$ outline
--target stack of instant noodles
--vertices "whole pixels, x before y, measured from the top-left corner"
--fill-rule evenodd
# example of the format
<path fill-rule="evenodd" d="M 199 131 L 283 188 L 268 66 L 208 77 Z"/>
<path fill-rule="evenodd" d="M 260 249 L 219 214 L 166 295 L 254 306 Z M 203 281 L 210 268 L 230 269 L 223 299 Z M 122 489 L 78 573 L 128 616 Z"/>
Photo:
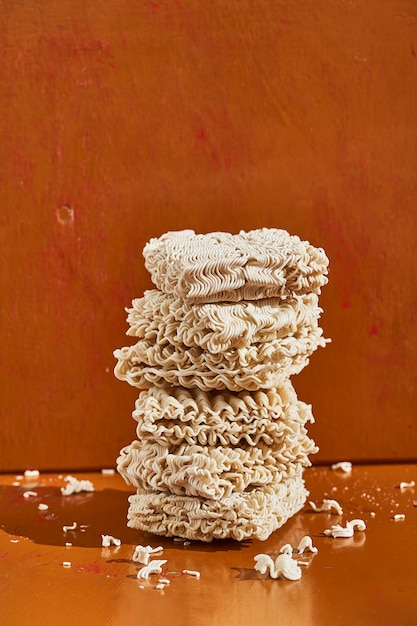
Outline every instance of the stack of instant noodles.
<path fill-rule="evenodd" d="M 129 334 L 137 339 L 136 344 L 115 351 L 117 377 L 140 389 L 133 416 L 137 423 L 137 439 L 120 451 L 118 470 L 127 482 L 137 488 L 136 494 L 129 497 L 128 526 L 161 535 L 208 541 L 219 538 L 266 538 L 304 505 L 307 495 L 302 475 L 303 468 L 310 465 L 308 455 L 318 450 L 307 434 L 306 423 L 313 420 L 310 406 L 298 400 L 289 378 L 307 366 L 311 353 L 327 343 L 318 324 L 322 310 L 318 305 L 318 294 L 327 280 L 328 260 L 324 251 L 282 230 L 264 228 L 234 235 L 222 232 L 196 234 L 191 230 L 169 232 L 148 242 L 143 251 L 146 266 L 156 287 L 134 301 L 128 312 Z"/>

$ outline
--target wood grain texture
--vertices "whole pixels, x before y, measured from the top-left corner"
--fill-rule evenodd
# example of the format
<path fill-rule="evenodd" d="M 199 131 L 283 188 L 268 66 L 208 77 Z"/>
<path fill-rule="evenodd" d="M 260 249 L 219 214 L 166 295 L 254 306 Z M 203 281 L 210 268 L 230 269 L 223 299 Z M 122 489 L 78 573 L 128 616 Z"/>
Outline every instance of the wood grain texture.
<path fill-rule="evenodd" d="M 417 40 L 417 6 L 411 0 L 368 2 L 324 1 L 255 3 L 249 0 L 115 1 L 81 4 L 68 0 L 11 2 L 0 1 L 1 34 L 0 149 L 1 341 L 1 410 L 0 469 L 39 468 L 97 468 L 111 464 L 121 446 L 134 439 L 134 424 L 130 417 L 136 391 L 113 379 L 113 349 L 125 344 L 125 307 L 151 285 L 140 253 L 147 239 L 170 229 L 192 228 L 197 231 L 249 229 L 264 226 L 282 227 L 325 248 L 331 261 L 330 283 L 323 291 L 323 328 L 334 343 L 312 357 L 310 366 L 293 381 L 301 399 L 312 403 L 317 422 L 311 430 L 322 451 L 314 459 L 415 459 L 417 446 L 415 403 L 417 343 L 413 334 L 417 303 L 416 284 Z"/>

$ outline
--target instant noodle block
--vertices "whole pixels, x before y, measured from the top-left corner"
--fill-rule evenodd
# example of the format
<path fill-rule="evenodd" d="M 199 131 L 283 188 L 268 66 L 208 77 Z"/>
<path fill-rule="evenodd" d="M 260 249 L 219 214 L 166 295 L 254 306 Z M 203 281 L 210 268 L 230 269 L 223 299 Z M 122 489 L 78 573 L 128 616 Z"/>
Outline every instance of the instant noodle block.
<path fill-rule="evenodd" d="M 327 283 L 327 272 L 328 260 L 324 251 L 282 229 L 264 228 L 246 232 L 242 231 L 237 235 L 221 232 L 197 234 L 192 230 L 169 232 L 156 239 L 151 239 L 144 249 L 145 264 L 155 285 L 165 293 L 174 295 L 193 303 L 227 301 L 256 300 L 262 298 L 281 297 L 311 293 L 320 293 L 322 286 Z"/>

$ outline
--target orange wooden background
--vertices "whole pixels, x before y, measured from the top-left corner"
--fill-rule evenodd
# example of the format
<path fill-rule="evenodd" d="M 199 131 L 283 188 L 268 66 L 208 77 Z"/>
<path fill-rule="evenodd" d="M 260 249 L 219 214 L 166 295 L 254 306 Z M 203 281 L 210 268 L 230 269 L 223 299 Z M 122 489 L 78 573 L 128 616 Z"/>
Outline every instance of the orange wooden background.
<path fill-rule="evenodd" d="M 323 328 L 334 343 L 312 356 L 310 366 L 293 380 L 300 398 L 312 403 L 317 423 L 310 429 L 321 449 L 314 462 L 417 458 L 416 391 L 417 98 L 417 3 L 413 0 L 310 0 L 303 2 L 276 0 L 107 0 L 103 2 L 0 0 L 0 90 L 1 392 L 0 470 L 97 468 L 113 465 L 120 447 L 133 440 L 135 424 L 130 416 L 137 391 L 114 379 L 112 350 L 125 344 L 125 306 L 151 286 L 140 255 L 146 240 L 167 230 L 192 228 L 199 232 L 280 226 L 326 249 L 331 261 L 330 282 L 322 294 Z"/>

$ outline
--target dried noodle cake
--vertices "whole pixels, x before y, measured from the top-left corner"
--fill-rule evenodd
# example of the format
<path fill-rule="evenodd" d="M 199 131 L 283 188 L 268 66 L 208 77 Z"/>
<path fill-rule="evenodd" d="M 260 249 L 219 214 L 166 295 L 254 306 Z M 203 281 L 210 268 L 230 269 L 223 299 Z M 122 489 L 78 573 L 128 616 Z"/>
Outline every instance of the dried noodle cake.
<path fill-rule="evenodd" d="M 169 345 L 183 349 L 187 347 L 199 347 L 213 354 L 217 354 L 232 349 L 246 348 L 253 344 L 260 344 L 290 337 L 300 338 L 307 335 L 310 329 L 317 329 L 322 310 L 318 305 L 318 297 L 315 293 L 301 296 L 289 297 L 284 300 L 277 298 L 261 299 L 256 301 L 222 302 L 198 304 L 191 304 L 155 289 L 145 291 L 143 298 L 134 299 L 128 313 L 127 321 L 130 327 L 126 334 L 161 345 Z"/>
<path fill-rule="evenodd" d="M 201 496 L 210 499 L 217 499 L 265 485 L 277 484 L 285 479 L 299 474 L 302 468 L 310 465 L 308 454 L 316 451 L 313 441 L 304 434 L 296 436 L 287 436 L 271 445 L 261 444 L 254 446 L 237 447 L 225 446 L 203 446 L 183 444 L 178 446 L 163 445 L 158 443 L 134 441 L 123 449 L 117 461 L 117 469 L 127 482 L 139 488 L 148 489 L 179 495 Z"/>
<path fill-rule="evenodd" d="M 207 499 L 195 496 L 182 496 L 138 489 L 136 494 L 129 496 L 128 527 L 168 537 L 179 537 L 210 542 L 214 539 L 234 539 L 240 541 L 252 538 L 264 540 L 304 506 L 307 494 L 301 474 L 291 477 L 278 483 L 257 488 L 241 493 L 234 493 L 227 497 L 215 500 Z"/>
<path fill-rule="evenodd" d="M 198 347 L 174 346 L 168 342 L 166 336 L 161 336 L 160 342 L 142 339 L 132 346 L 124 347 L 114 352 L 117 362 L 114 371 L 116 378 L 127 381 L 130 385 L 143 389 L 158 386 L 174 385 L 189 388 L 196 387 L 203 390 L 226 389 L 233 391 L 265 389 L 280 386 L 292 375 L 299 373 L 309 362 L 309 358 L 318 347 L 327 345 L 320 327 L 306 327 L 299 336 L 287 336 L 263 343 L 253 344 L 248 347 L 232 349 L 217 353 L 213 353 Z"/>
<path fill-rule="evenodd" d="M 153 283 L 163 292 L 185 300 L 190 303 L 226 301 L 255 300 L 264 298 L 283 297 L 321 292 L 321 287 L 327 283 L 328 259 L 323 249 L 317 248 L 282 229 L 264 228 L 232 235 L 224 232 L 214 232 L 206 234 L 196 234 L 193 230 L 171 231 L 149 241 L 143 251 L 146 269 L 150 272 Z"/>
<path fill-rule="evenodd" d="M 139 393 L 132 416 L 137 422 L 136 435 L 141 442 L 148 441 L 175 446 L 182 444 L 206 446 L 239 446 L 264 444 L 269 445 L 300 436 L 307 434 L 306 423 L 314 421 L 310 405 L 298 400 L 291 381 L 286 381 L 282 387 L 253 392 L 243 391 L 237 393 L 216 391 L 206 392 L 196 389 L 187 389 L 179 387 L 158 388 L 154 387 Z"/>

